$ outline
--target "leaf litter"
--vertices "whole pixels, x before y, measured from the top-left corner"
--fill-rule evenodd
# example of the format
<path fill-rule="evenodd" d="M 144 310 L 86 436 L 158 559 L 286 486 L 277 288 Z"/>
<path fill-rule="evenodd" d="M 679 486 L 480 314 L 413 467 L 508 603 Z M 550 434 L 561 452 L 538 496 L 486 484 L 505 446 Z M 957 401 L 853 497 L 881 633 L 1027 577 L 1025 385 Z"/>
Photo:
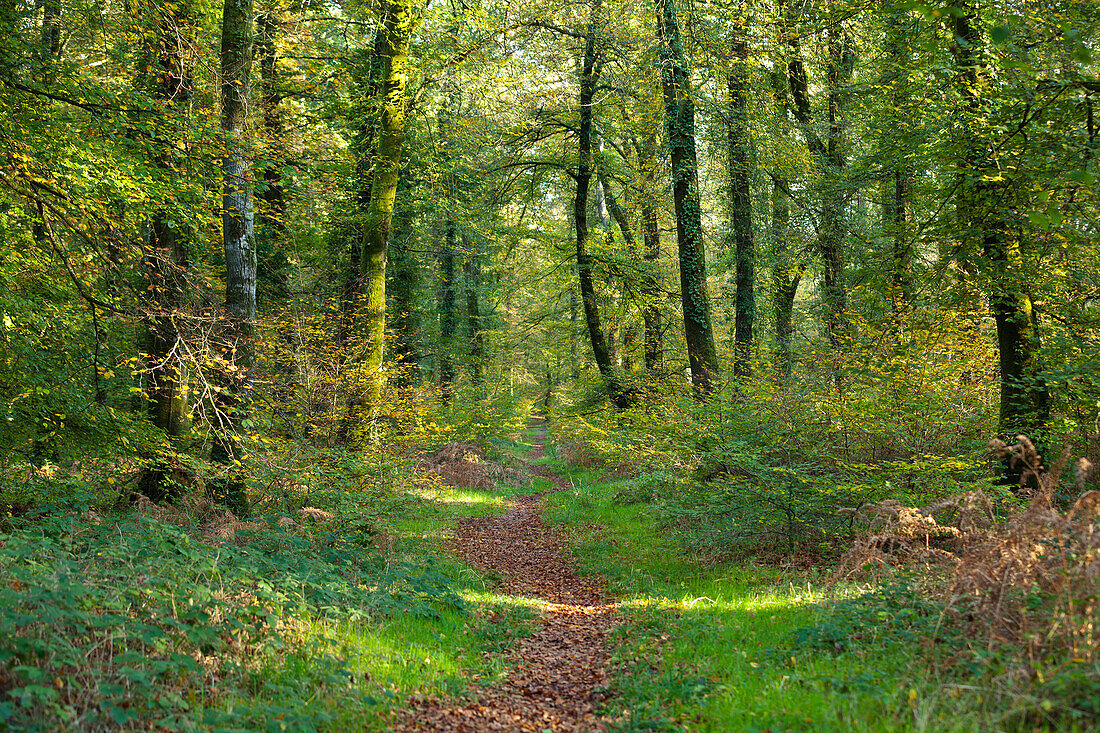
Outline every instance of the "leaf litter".
<path fill-rule="evenodd" d="M 414 698 L 397 719 L 396 731 L 603 731 L 609 719 L 599 711 L 609 696 L 610 674 L 606 646 L 614 621 L 614 606 L 604 590 L 604 580 L 597 576 L 581 576 L 569 555 L 563 534 L 545 523 L 541 516 L 543 496 L 569 487 L 563 479 L 540 466 L 526 464 L 531 472 L 554 481 L 555 489 L 512 499 L 510 510 L 497 516 L 461 519 L 452 544 L 457 555 L 468 564 L 503 577 L 502 590 L 510 595 L 532 597 L 543 601 L 545 612 L 532 636 L 521 639 L 505 658 L 511 668 L 506 680 L 495 685 L 473 684 L 466 699 Z M 541 454 L 544 435 L 536 440 L 536 455 Z"/>

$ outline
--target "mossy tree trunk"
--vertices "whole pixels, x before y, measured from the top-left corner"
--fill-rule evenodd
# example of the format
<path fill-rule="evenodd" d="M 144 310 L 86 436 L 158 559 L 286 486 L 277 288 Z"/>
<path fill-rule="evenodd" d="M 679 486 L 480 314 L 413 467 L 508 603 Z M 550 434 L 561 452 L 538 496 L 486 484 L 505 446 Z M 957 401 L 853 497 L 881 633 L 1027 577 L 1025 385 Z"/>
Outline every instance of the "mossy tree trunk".
<path fill-rule="evenodd" d="M 352 67 L 352 78 L 357 101 L 353 109 L 355 131 L 350 148 L 355 158 L 355 216 L 357 221 L 350 226 L 345 236 L 347 252 L 341 292 L 341 313 L 337 338 L 341 348 L 347 352 L 355 327 L 362 282 L 362 240 L 361 221 L 370 207 L 372 183 L 380 122 L 379 92 L 384 65 L 386 30 L 384 25 L 377 30 L 371 49 L 358 52 Z M 341 439 L 346 438 L 346 430 L 349 426 L 345 423 L 341 428 Z"/>
<path fill-rule="evenodd" d="M 1008 219 L 1013 210 L 1011 183 L 997 158 L 998 152 L 994 142 L 981 137 L 976 130 L 987 129 L 991 112 L 986 94 L 993 83 L 984 56 L 985 44 L 973 6 L 964 1 L 955 4 L 952 25 L 956 80 L 964 111 L 961 158 L 958 162 L 960 179 L 957 213 L 964 240 L 963 250 L 977 254 L 981 273 L 988 284 L 988 294 L 996 325 L 1000 372 L 999 430 L 1010 438 L 1020 433 L 1027 434 L 1040 445 L 1049 417 L 1049 392 L 1041 371 L 1038 320 L 1027 285 L 1028 281 L 1018 228 L 1011 225 Z M 1020 467 L 1007 466 L 1010 480 L 1019 480 Z"/>
<path fill-rule="evenodd" d="M 674 207 L 676 216 L 682 304 L 686 344 L 694 393 L 697 399 L 705 399 L 715 390 L 720 369 L 714 341 L 701 218 L 693 102 L 688 72 L 675 7 L 675 0 L 656 0 L 660 63 L 665 105 L 666 138 L 671 160 Z"/>
<path fill-rule="evenodd" d="M 360 266 L 361 280 L 361 301 L 358 312 L 365 343 L 358 365 L 365 380 L 363 400 L 373 422 L 380 404 L 384 378 L 383 366 L 386 318 L 386 262 L 406 131 L 407 113 L 406 91 L 409 61 L 409 42 L 419 17 L 410 0 L 383 0 L 382 68 L 379 89 L 380 120 L 377 149 L 370 191 L 370 199 L 363 225 Z"/>

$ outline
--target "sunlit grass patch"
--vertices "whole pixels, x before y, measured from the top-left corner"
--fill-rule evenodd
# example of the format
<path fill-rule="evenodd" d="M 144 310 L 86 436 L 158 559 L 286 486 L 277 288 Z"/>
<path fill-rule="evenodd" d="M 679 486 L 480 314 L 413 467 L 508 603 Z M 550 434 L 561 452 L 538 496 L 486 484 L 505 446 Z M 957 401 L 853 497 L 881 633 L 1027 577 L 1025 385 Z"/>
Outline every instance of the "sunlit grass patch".
<path fill-rule="evenodd" d="M 603 574 L 619 597 L 619 613 L 624 622 L 617 637 L 615 686 L 620 696 L 608 708 L 620 730 L 830 730 L 965 730 L 998 729 L 1000 719 L 986 685 L 976 686 L 941 675 L 937 660 L 960 650 L 959 644 L 941 634 L 935 612 L 904 591 L 829 584 L 824 570 L 781 568 L 748 561 L 719 563 L 690 552 L 677 542 L 675 533 L 659 527 L 648 503 L 618 504 L 616 483 L 595 470 L 570 470 L 575 489 L 549 496 L 547 518 L 564 526 L 583 569 Z"/>

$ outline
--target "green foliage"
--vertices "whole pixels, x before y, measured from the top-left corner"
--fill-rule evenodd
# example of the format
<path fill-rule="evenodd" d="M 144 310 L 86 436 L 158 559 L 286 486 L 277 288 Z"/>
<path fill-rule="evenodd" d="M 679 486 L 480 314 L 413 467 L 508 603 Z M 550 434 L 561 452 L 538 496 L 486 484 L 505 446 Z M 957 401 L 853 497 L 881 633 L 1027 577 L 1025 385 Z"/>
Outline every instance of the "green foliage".
<path fill-rule="evenodd" d="M 466 609 L 451 580 L 428 565 L 410 561 L 386 562 L 348 536 L 303 536 L 263 522 L 239 530 L 240 544 L 218 543 L 151 518 L 72 513 L 45 517 L 0 537 L 0 566 L 8 580 L 0 591 L 0 665 L 11 682 L 3 713 L 8 725 L 24 728 L 99 727 L 148 719 L 175 730 L 190 720 L 217 725 L 243 713 L 260 720 L 291 709 L 272 710 L 270 698 L 223 709 L 219 690 L 204 688 L 203 677 L 213 674 L 232 687 L 231 680 L 247 680 L 256 661 L 271 666 L 286 650 L 312 674 L 348 680 L 348 672 L 331 653 L 315 654 L 294 644 L 298 624 L 356 624 L 394 614 L 432 618 Z"/>

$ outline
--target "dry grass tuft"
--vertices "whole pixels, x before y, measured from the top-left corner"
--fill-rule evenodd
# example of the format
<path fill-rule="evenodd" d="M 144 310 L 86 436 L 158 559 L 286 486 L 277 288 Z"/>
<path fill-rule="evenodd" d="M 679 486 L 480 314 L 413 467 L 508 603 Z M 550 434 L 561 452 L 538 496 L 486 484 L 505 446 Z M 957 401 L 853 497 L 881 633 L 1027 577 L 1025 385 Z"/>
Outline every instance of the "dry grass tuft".
<path fill-rule="evenodd" d="M 134 511 L 159 521 L 192 530 L 197 538 L 215 544 L 223 542 L 242 543 L 241 533 L 261 532 L 269 527 L 264 522 L 242 521 L 228 509 L 201 495 L 185 495 L 176 502 L 169 504 L 157 504 L 138 494 L 132 504 Z M 298 511 L 301 520 L 315 522 L 330 521 L 333 515 L 319 509 L 308 507 Z M 281 517 L 277 522 L 279 526 L 284 528 L 296 526 L 294 520 L 288 517 Z"/>
<path fill-rule="evenodd" d="M 301 520 L 305 522 L 321 523 L 333 521 L 334 517 L 333 513 L 314 507 L 303 507 L 297 512 Z"/>
<path fill-rule="evenodd" d="M 593 468 L 601 465 L 605 462 L 588 446 L 584 443 L 579 441 L 564 441 L 557 446 L 556 455 L 565 465 L 571 468 Z"/>
<path fill-rule="evenodd" d="M 422 459 L 422 465 L 429 470 L 438 474 L 445 483 L 455 487 L 491 490 L 498 482 L 519 483 L 523 480 L 519 474 L 490 459 L 477 445 L 453 442 L 445 445 Z"/>

